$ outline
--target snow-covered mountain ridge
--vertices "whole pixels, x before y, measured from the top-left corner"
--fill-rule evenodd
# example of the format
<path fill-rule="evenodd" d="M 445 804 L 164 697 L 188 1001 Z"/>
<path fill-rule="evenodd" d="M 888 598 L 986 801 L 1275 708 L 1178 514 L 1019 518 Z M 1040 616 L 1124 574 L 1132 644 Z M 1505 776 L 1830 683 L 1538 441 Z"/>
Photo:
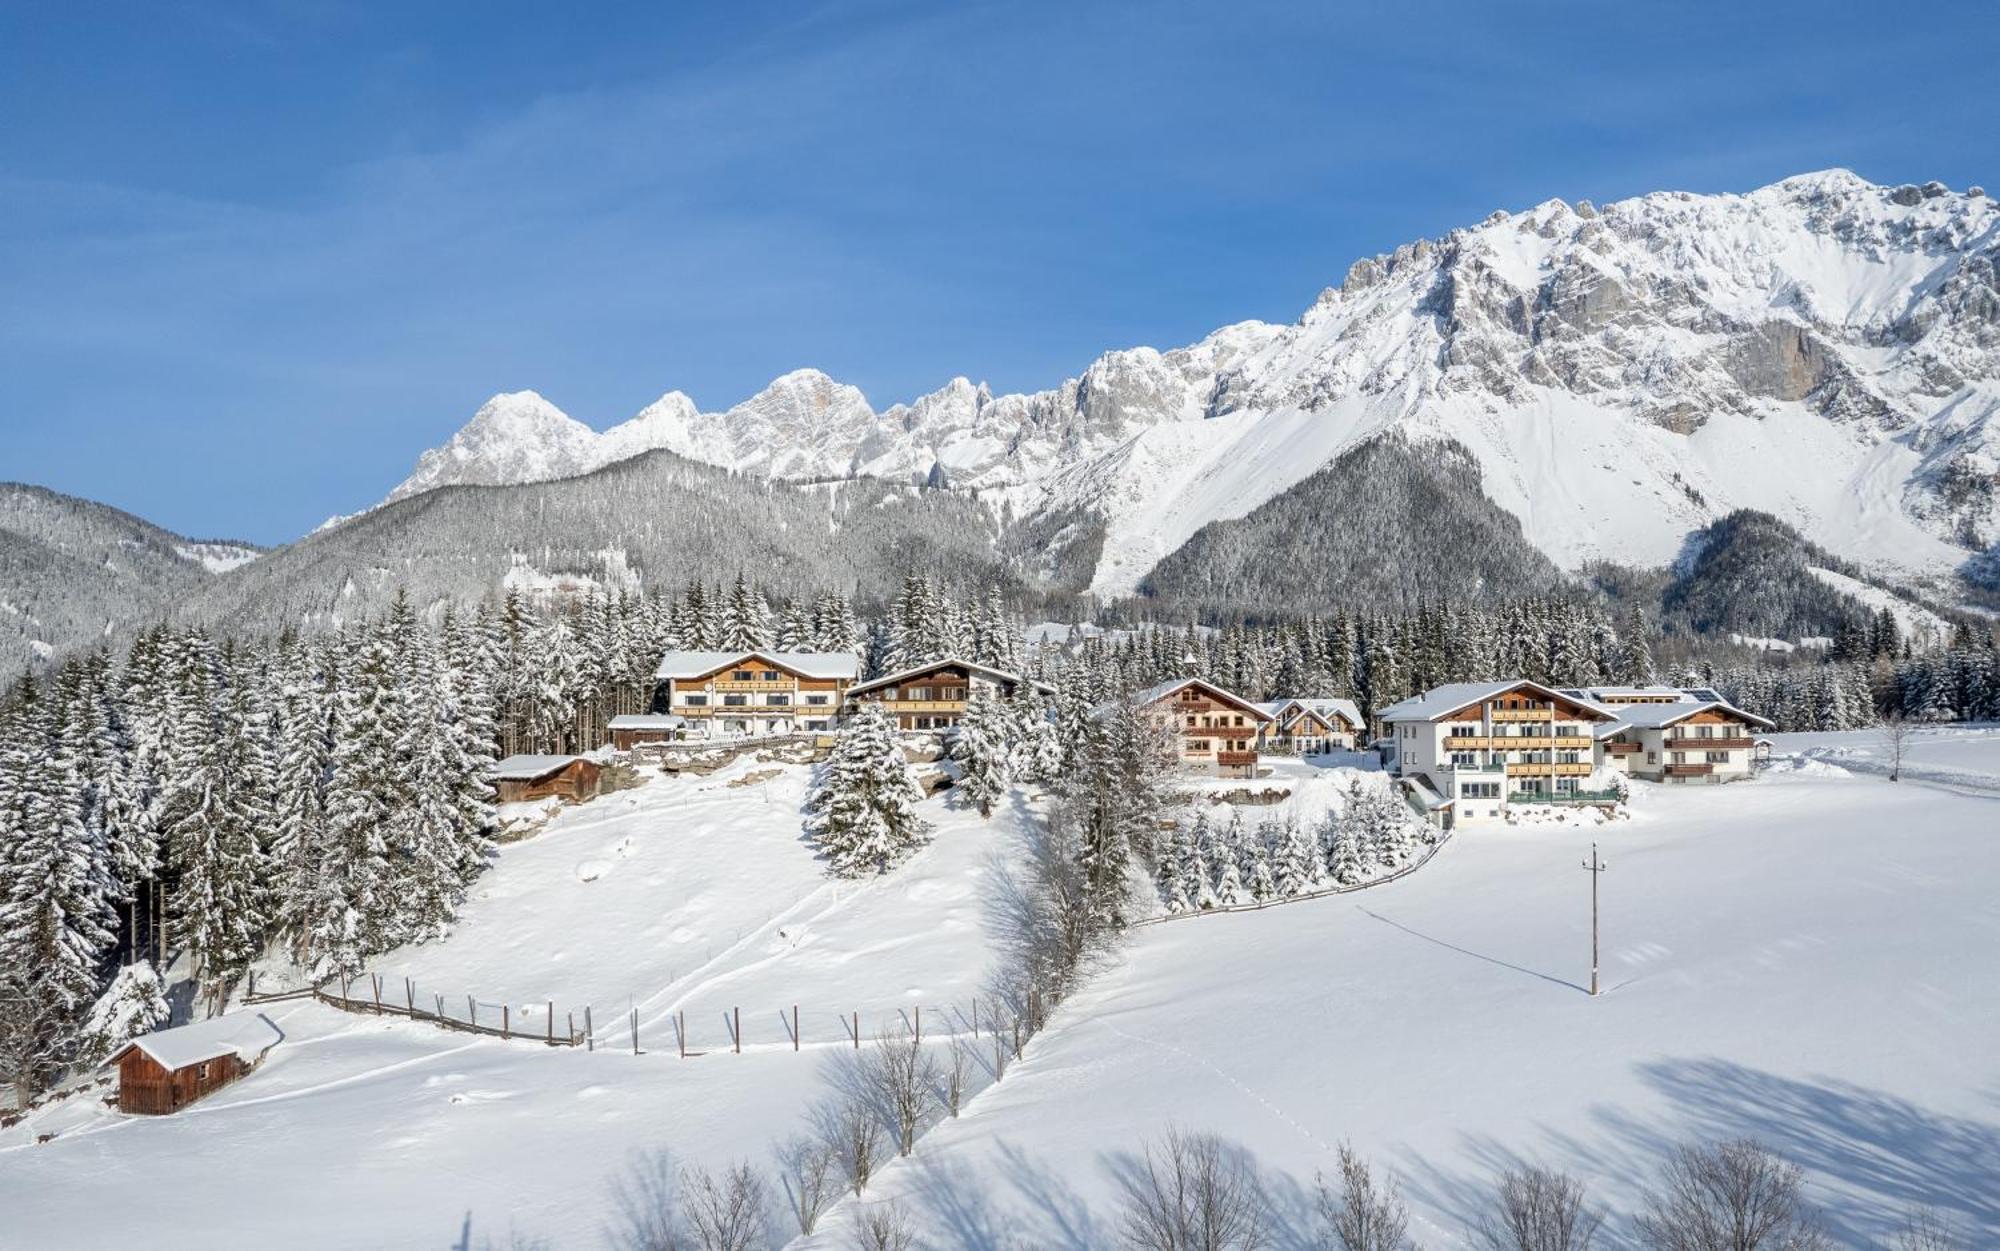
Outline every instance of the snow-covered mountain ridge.
<path fill-rule="evenodd" d="M 1880 187 L 1845 171 L 1823 171 L 1736 196 L 1663 192 L 1600 207 L 1554 200 L 1356 263 L 1291 326 L 1240 322 L 1185 348 L 1114 350 L 1047 392 L 997 396 L 961 377 L 917 401 L 876 412 L 862 393 L 815 370 L 794 371 L 726 412 L 706 413 L 677 391 L 600 435 L 531 392 L 494 397 L 445 447 L 428 452 L 392 499 L 453 482 L 519 483 L 569 476 L 657 448 L 730 469 L 789 479 L 874 476 L 975 488 L 1012 518 L 1093 516 L 1104 531 L 1091 589 L 1123 594 L 1207 522 L 1244 516 L 1359 442 L 1394 428 L 1412 440 L 1453 439 L 1474 453 L 1490 498 L 1520 519 L 1528 539 L 1566 568 L 1596 558 L 1663 566 L 1691 531 L 1739 507 L 1772 512 L 1842 557 L 1921 575 L 1948 571 L 2000 536 L 2000 212 L 1979 188 Z"/>

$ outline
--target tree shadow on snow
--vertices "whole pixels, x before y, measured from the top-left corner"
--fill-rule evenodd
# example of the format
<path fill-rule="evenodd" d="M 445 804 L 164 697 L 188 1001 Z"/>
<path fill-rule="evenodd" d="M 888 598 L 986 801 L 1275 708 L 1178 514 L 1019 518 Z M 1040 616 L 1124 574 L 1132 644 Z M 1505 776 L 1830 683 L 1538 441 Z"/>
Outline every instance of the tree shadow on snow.
<path fill-rule="evenodd" d="M 1593 1109 L 1594 1130 L 1581 1136 L 1543 1128 L 1539 1138 L 1506 1143 L 1482 1134 L 1463 1137 L 1459 1157 L 1474 1162 L 1468 1170 L 1441 1170 L 1436 1161 L 1411 1157 L 1398 1162 L 1412 1203 L 1470 1226 L 1490 1210 L 1495 1182 L 1501 1172 L 1536 1164 L 1565 1170 L 1583 1181 L 1601 1206 L 1611 1186 L 1637 1204 L 1675 1146 L 1740 1138 L 1755 1140 L 1806 1170 L 1809 1193 L 1839 1246 L 1884 1246 L 1914 1210 L 1930 1207 L 1946 1215 L 1970 1246 L 2000 1245 L 2000 1122 L 1927 1109 L 1897 1095 L 1836 1080 L 1791 1078 L 1711 1058 L 1648 1061 L 1635 1066 L 1639 1077 L 1671 1103 L 1670 1111 L 1642 1116 L 1607 1104 Z M 1608 1212 L 1607 1227 L 1627 1225 L 1638 1212 Z"/>

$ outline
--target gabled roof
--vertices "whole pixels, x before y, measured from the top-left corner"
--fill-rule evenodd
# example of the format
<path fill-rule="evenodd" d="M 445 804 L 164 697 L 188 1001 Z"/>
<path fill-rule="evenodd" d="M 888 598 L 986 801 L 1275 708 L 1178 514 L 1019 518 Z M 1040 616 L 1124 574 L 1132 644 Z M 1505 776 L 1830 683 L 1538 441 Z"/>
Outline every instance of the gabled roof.
<path fill-rule="evenodd" d="M 1329 723 L 1331 718 L 1338 716 L 1359 730 L 1364 724 L 1357 705 L 1348 699 L 1295 697 L 1293 698 L 1262 702 L 1258 705 L 1282 726 L 1299 714 L 1310 713 Z"/>
<path fill-rule="evenodd" d="M 539 755 L 521 754 L 504 758 L 488 768 L 486 776 L 492 780 L 533 781 L 552 775 L 582 758 L 574 755 Z"/>
<path fill-rule="evenodd" d="M 771 666 L 810 678 L 851 680 L 858 675 L 858 658 L 848 653 L 788 652 L 772 650 L 747 651 L 675 651 L 664 654 L 656 671 L 656 678 L 685 680 L 706 676 L 754 659 L 769 662 Z"/>
<path fill-rule="evenodd" d="M 1599 730 L 1600 737 L 1627 729 L 1662 729 L 1679 723 L 1703 711 L 1715 711 L 1768 730 L 1775 728 L 1775 722 L 1718 700 L 1672 703 L 1636 704 L 1617 708 L 1617 721 Z"/>
<path fill-rule="evenodd" d="M 1027 684 L 1044 693 L 1052 692 L 1054 688 L 1048 684 L 1019 675 L 955 657 L 945 658 L 892 673 L 850 687 L 847 694 L 851 697 L 916 676 L 948 667 L 964 669 L 972 673 L 977 673 L 997 682 L 1009 684 Z"/>
<path fill-rule="evenodd" d="M 1242 709 L 1260 721 L 1269 721 L 1273 718 L 1261 705 L 1244 699 L 1204 679 L 1191 677 L 1164 682 L 1134 694 L 1131 698 L 1136 705 L 1144 707 L 1176 694 L 1186 687 L 1197 686 L 1212 697 Z M 1100 713 L 1119 701 L 1109 701 L 1096 709 Z"/>
<path fill-rule="evenodd" d="M 1595 719 L 1609 719 L 1618 714 L 1592 701 L 1524 679 L 1508 680 L 1446 684 L 1399 702 L 1379 711 L 1377 717 L 1385 722 L 1434 721 L 1489 699 L 1519 690 L 1525 690 L 1545 699 L 1559 700 L 1577 706 Z"/>
<path fill-rule="evenodd" d="M 127 1043 L 108 1058 L 106 1064 L 114 1062 L 135 1049 L 142 1051 L 165 1069 L 174 1071 L 234 1054 L 247 1063 L 254 1063 L 275 1044 L 283 1040 L 284 1035 L 269 1019 L 258 1013 L 236 1013 L 146 1034 Z"/>
<path fill-rule="evenodd" d="M 608 723 L 608 729 L 659 730 L 684 728 L 687 724 L 686 719 L 678 715 L 664 714 L 619 714 L 611 718 Z"/>

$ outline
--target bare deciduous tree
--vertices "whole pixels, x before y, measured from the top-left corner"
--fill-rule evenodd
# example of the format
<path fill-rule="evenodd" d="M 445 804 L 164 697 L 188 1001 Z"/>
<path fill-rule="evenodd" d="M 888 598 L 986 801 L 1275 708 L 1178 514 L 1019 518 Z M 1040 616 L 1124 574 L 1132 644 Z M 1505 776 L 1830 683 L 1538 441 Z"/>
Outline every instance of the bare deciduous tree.
<path fill-rule="evenodd" d="M 1477 1241 L 1491 1251 L 1590 1251 L 1602 1216 L 1584 1205 L 1584 1183 L 1566 1174 L 1538 1167 L 1503 1172 L 1496 1187 L 1495 1212 L 1481 1220 L 1475 1232 Z"/>
<path fill-rule="evenodd" d="M 1369 1164 L 1345 1142 L 1339 1148 L 1339 1181 L 1337 1189 L 1323 1175 L 1318 1179 L 1317 1206 L 1326 1233 L 1332 1236 L 1329 1241 L 1345 1251 L 1410 1251 L 1414 1245 L 1407 1236 L 1408 1210 L 1393 1182 L 1377 1188 Z"/>
<path fill-rule="evenodd" d="M 953 1038 L 950 1044 L 950 1063 L 946 1073 L 942 1102 L 948 1115 L 955 1118 L 960 1114 L 966 1086 L 973 1062 L 971 1052 L 967 1044 L 957 1038 Z"/>
<path fill-rule="evenodd" d="M 607 1233 L 607 1243 L 617 1251 L 691 1251 L 676 1209 L 673 1171 L 669 1154 L 661 1150 L 638 1156 L 613 1186 L 614 1225 Z"/>
<path fill-rule="evenodd" d="M 763 1179 L 747 1162 L 736 1165 L 718 1178 L 698 1167 L 681 1173 L 681 1195 L 693 1233 L 693 1241 L 700 1251 L 755 1251 L 768 1245 L 767 1196 Z"/>
<path fill-rule="evenodd" d="M 1960 1236 L 1955 1223 L 1947 1216 L 1933 1208 L 1924 1208 L 1911 1213 L 1898 1233 L 1893 1246 L 1895 1251 L 1966 1251 L 1967 1244 Z"/>
<path fill-rule="evenodd" d="M 835 1146 L 827 1142 L 802 1138 L 790 1144 L 784 1152 L 787 1167 L 786 1184 L 791 1209 L 802 1235 L 812 1235 L 820 1217 L 833 1202 L 838 1191 L 834 1170 L 840 1155 Z"/>
<path fill-rule="evenodd" d="M 1122 1244 L 1137 1251 L 1255 1251 L 1269 1244 L 1267 1199 L 1253 1162 L 1212 1135 L 1169 1127 L 1161 1141 L 1147 1145 L 1142 1168 L 1120 1179 L 1125 1198 L 1119 1225 Z"/>
<path fill-rule="evenodd" d="M 872 1205 L 857 1214 L 853 1242 L 858 1251 L 908 1251 L 915 1246 L 915 1233 L 907 1212 L 894 1200 Z"/>
<path fill-rule="evenodd" d="M 856 1197 L 863 1193 L 872 1175 L 872 1168 L 881 1147 L 882 1130 L 873 1110 L 866 1100 L 856 1097 L 848 1100 L 837 1109 L 832 1119 L 829 1143 L 846 1174 L 848 1183 Z"/>
<path fill-rule="evenodd" d="M 897 1128 L 899 1154 L 907 1156 L 911 1153 L 925 1106 L 938 1077 L 935 1059 L 905 1026 L 899 1033 L 880 1033 L 866 1069 L 866 1080 Z"/>
<path fill-rule="evenodd" d="M 1703 1147 L 1677 1147 L 1669 1159 L 1661 1190 L 1648 1194 L 1646 1210 L 1637 1221 L 1641 1244 L 1653 1251 L 1830 1251 L 1833 1245 L 1802 1198 L 1803 1171 L 1752 1140 L 1740 1139 Z"/>
<path fill-rule="evenodd" d="M 1889 781 L 1896 782 L 1900 780 L 1900 773 L 1914 725 L 1899 711 L 1890 713 L 1883 718 L 1881 730 L 1882 740 L 1889 766 Z"/>

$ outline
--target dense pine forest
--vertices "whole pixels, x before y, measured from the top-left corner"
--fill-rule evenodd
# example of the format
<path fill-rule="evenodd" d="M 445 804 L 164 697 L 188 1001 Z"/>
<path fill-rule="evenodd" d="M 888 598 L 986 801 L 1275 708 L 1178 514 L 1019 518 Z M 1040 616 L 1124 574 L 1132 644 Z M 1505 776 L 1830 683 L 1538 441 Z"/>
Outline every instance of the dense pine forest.
<path fill-rule="evenodd" d="M 401 596 L 376 618 L 329 633 L 232 640 L 195 628 L 151 627 L 121 656 L 102 650 L 15 686 L 0 705 L 0 1062 L 24 1092 L 79 1057 L 93 1008 L 120 969 L 182 960 L 202 1001 L 220 1004 L 260 957 L 282 957 L 311 977 L 356 970 L 374 953 L 443 934 L 489 855 L 495 814 L 485 769 L 506 753 L 587 751 L 603 744 L 608 718 L 650 706 L 656 661 L 664 650 L 756 648 L 854 652 L 871 676 L 951 655 L 1034 675 L 1056 690 L 1041 712 L 1055 740 L 1037 749 L 1052 760 L 1078 759 L 1092 707 L 1167 678 L 1202 675 L 1249 698 L 1350 696 L 1368 711 L 1442 682 L 1516 675 L 1559 686 L 1668 681 L 1706 685 L 1789 730 L 1856 729 L 1886 716 L 1932 721 L 2000 718 L 2000 659 L 1991 633 L 1962 629 L 1949 648 L 1913 653 L 1886 612 L 1844 630 L 1824 652 L 1704 657 L 1660 636 L 1635 612 L 1616 622 L 1593 600 L 1533 598 L 1490 609 L 1441 604 L 1398 615 L 1336 613 L 1256 626 L 1203 627 L 1144 622 L 1032 648 L 1001 589 L 969 595 L 911 574 L 882 614 L 864 617 L 839 593 L 775 599 L 743 577 L 666 594 L 502 599 L 422 610 Z M 158 978 L 122 977 L 118 992 L 157 997 Z M 984 774 L 976 741 L 960 754 Z"/>

